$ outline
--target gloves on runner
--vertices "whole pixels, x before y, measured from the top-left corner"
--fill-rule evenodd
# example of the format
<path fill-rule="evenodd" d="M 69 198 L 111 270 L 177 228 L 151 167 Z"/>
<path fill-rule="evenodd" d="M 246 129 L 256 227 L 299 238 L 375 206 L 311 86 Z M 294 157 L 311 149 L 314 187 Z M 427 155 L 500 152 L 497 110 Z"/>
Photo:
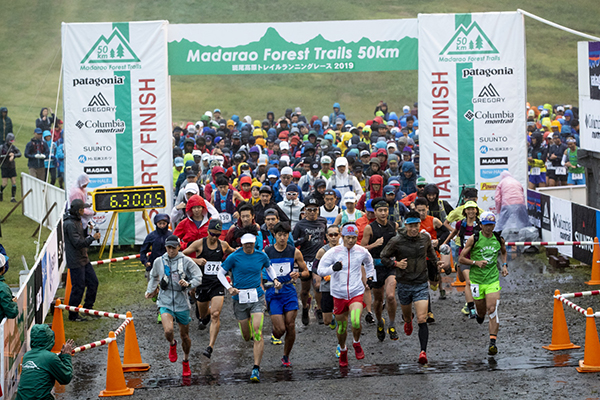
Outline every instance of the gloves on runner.
<path fill-rule="evenodd" d="M 341 270 L 342 268 L 342 263 L 340 261 L 336 261 L 338 262 L 334 263 L 332 267 L 333 271 L 337 271 L 336 272 Z"/>

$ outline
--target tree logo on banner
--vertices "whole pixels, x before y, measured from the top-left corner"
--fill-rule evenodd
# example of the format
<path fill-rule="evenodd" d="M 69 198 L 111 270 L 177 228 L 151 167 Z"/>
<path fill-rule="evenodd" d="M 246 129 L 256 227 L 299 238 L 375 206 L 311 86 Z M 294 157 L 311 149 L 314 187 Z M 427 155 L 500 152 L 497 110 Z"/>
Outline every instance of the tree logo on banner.
<path fill-rule="evenodd" d="M 440 55 L 466 55 L 489 54 L 498 54 L 498 51 L 492 42 L 476 22 L 472 22 L 467 29 L 464 25 L 460 25 L 452 37 L 440 53 Z"/>
<path fill-rule="evenodd" d="M 131 48 L 128 42 L 116 27 L 108 39 L 103 35 L 101 35 L 85 56 L 81 62 L 81 64 L 90 63 L 117 63 L 140 62 L 140 60 Z"/>

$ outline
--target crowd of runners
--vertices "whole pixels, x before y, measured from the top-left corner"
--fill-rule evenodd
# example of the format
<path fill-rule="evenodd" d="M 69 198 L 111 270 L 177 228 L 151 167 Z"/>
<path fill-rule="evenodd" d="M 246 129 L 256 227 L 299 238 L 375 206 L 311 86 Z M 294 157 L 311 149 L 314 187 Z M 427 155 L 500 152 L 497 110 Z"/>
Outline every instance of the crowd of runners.
<path fill-rule="evenodd" d="M 222 307 L 231 306 L 244 340 L 253 342 L 254 363 L 250 380 L 259 383 L 261 360 L 266 340 L 282 347 L 282 367 L 291 367 L 297 314 L 305 327 L 310 324 L 311 304 L 317 324 L 331 328 L 331 354 L 337 355 L 340 368 L 349 366 L 349 332 L 356 360 L 366 357 L 360 341 L 363 324 L 374 325 L 373 333 L 380 340 L 398 340 L 397 316 L 404 334 L 410 336 L 416 325 L 420 348 L 415 350 L 415 362 L 427 364 L 428 324 L 436 321 L 429 294 L 438 289 L 440 300 L 445 298 L 440 276 L 456 271 L 467 286 L 464 308 L 455 311 L 483 325 L 487 314 L 489 327 L 488 355 L 496 355 L 499 320 L 500 277 L 508 274 L 506 246 L 496 224 L 498 216 L 477 206 L 478 193 L 474 187 L 463 187 L 459 205 L 439 199 L 439 189 L 419 175 L 418 108 L 406 106 L 396 115 L 383 101 L 376 106 L 373 119 L 356 124 L 347 118 L 338 102 L 333 105 L 333 112 L 320 118 L 304 116 L 300 108 L 289 109 L 278 119 L 272 111 L 261 121 L 235 115 L 226 119 L 219 109 L 206 113 L 198 122 L 179 125 L 173 131 L 174 160 L 173 175 L 175 200 L 171 214 L 159 214 L 154 219 L 159 229 L 148 236 L 141 251 L 148 281 L 146 297 L 155 299 L 169 348 L 169 361 L 176 362 L 179 356 L 173 326 L 178 323 L 183 353 L 183 376 L 189 376 L 190 327 L 195 313 L 199 329 L 211 332 L 203 356 L 211 358 L 218 341 Z M 547 113 L 528 113 L 535 126 L 546 126 Z M 272 332 L 263 332 L 265 313 L 271 320 Z M 536 147 L 537 128 L 530 131 L 532 147 Z M 567 149 L 567 168 L 575 162 Z M 324 352 L 329 341 L 323 339 Z"/>

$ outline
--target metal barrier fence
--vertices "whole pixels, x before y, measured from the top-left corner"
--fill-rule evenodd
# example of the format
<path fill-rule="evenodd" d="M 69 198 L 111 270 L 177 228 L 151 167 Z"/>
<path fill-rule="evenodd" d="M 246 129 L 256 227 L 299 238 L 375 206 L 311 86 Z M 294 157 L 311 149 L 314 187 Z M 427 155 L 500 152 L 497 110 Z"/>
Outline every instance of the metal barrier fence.
<path fill-rule="evenodd" d="M 30 190 L 32 192 L 23 199 L 23 212 L 25 216 L 39 223 L 43 220 L 43 225 L 49 229 L 53 229 L 64 213 L 65 208 L 66 194 L 64 190 L 36 178 L 24 172 L 21 173 L 22 195 L 24 195 Z"/>

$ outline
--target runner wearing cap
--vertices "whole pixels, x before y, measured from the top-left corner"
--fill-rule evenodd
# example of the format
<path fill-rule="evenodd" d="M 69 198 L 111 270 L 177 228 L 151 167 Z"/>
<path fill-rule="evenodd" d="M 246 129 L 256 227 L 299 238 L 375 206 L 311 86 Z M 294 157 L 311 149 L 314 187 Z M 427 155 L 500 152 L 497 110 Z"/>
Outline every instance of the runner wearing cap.
<path fill-rule="evenodd" d="M 385 321 L 382 316 L 384 295 L 385 294 L 386 306 L 389 318 L 388 331 L 391 340 L 398 340 L 398 335 L 395 326 L 396 309 L 397 307 L 395 295 L 396 283 L 394 267 L 383 266 L 380 255 L 385 246 L 396 234 L 397 224 L 389 221 L 389 204 L 383 197 L 379 197 L 372 200 L 372 205 L 375 211 L 376 220 L 365 227 L 361 245 L 371 253 L 376 273 L 376 278 L 371 282 L 370 287 L 374 296 L 373 306 L 377 323 L 377 338 L 382 342 L 385 338 Z"/>
<path fill-rule="evenodd" d="M 304 202 L 306 204 L 308 204 L 308 199 L 312 198 L 316 199 L 319 207 L 325 204 L 324 197 L 325 189 L 326 191 L 327 182 L 324 178 L 320 178 L 315 181 L 314 190 L 307 196 Z"/>
<path fill-rule="evenodd" d="M 360 185 L 364 193 L 369 189 L 369 177 L 364 174 L 364 167 L 363 163 L 359 162 L 355 162 L 352 167 L 352 173 L 356 178 Z M 362 150 L 361 154 L 366 152 L 367 158 L 371 154 L 366 150 Z"/>
<path fill-rule="evenodd" d="M 358 219 L 362 217 L 363 213 L 359 210 L 356 209 L 356 195 L 352 192 L 348 192 L 343 196 L 342 202 L 346 207 L 346 209 L 342 209 L 340 214 L 336 218 L 334 222 L 336 226 L 344 225 L 349 222 L 355 223 Z"/>
<path fill-rule="evenodd" d="M 470 286 L 477 311 L 477 323 L 482 324 L 487 313 L 489 317 L 489 325 L 490 341 L 487 354 L 494 355 L 498 353 L 496 342 L 499 325 L 498 308 L 501 288 L 499 282 L 498 259 L 499 253 L 502 260 L 502 277 L 508 276 L 507 262 L 507 255 L 505 243 L 499 232 L 494 232 L 496 220 L 495 215 L 489 211 L 483 213 L 480 218 L 481 224 L 481 231 L 473 234 L 467 241 L 459 259 L 461 264 L 471 264 L 470 281 Z"/>
<path fill-rule="evenodd" d="M 419 177 L 416 181 L 417 191 L 413 193 L 408 194 L 400 200 L 404 205 L 410 209 L 414 209 L 414 202 L 417 197 L 424 197 L 424 189 L 427 184 L 427 180 L 423 177 Z M 407 193 L 402 190 L 402 185 L 398 189 L 404 193 Z"/>
<path fill-rule="evenodd" d="M 285 199 L 277 204 L 280 209 L 285 213 L 290 220 L 292 230 L 301 218 L 301 211 L 304 207 L 304 205 L 299 199 L 300 191 L 297 185 L 292 183 L 287 186 L 286 190 Z"/>
<path fill-rule="evenodd" d="M 372 199 L 365 201 L 365 213 L 355 222 L 359 232 L 357 242 L 362 244 L 362 240 L 364 233 L 365 227 L 376 220 L 375 211 L 372 206 Z M 375 324 L 375 319 L 374 315 L 372 311 L 372 303 L 371 288 L 366 285 L 366 277 L 363 270 L 363 282 L 365 285 L 364 301 L 366 305 L 365 307 L 366 311 L 365 320 L 368 324 Z"/>
<path fill-rule="evenodd" d="M 202 284 L 195 289 L 195 297 L 197 304 L 199 323 L 199 329 L 204 330 L 211 321 L 209 345 L 203 353 L 209 359 L 212 353 L 220 327 L 220 315 L 223 305 L 225 289 L 218 279 L 217 275 L 223 258 L 234 251 L 227 243 L 219 239 L 222 231 L 222 221 L 218 219 L 210 219 L 208 231 L 208 237 L 195 241 L 183 251 L 183 254 L 189 257 L 200 267 L 203 277 Z"/>
<path fill-rule="evenodd" d="M 281 285 L 267 255 L 261 251 L 255 251 L 256 233 L 253 225 L 239 232 L 241 236 L 242 248 L 238 249 L 225 260 L 218 272 L 219 280 L 232 296 L 234 314 L 237 319 L 243 339 L 248 342 L 252 337 L 254 344 L 254 364 L 250 380 L 254 382 L 260 382 L 260 364 L 264 350 L 264 341 L 262 335 L 262 330 L 264 319 L 265 296 L 261 284 L 262 269 L 266 269 L 268 274 L 273 280 L 275 289 L 280 289 Z M 231 272 L 233 285 L 228 282 L 226 276 L 227 272 Z"/>
<path fill-rule="evenodd" d="M 259 191 L 260 195 L 260 201 L 254 205 L 255 219 L 256 223 L 261 226 L 265 223 L 264 214 L 265 210 L 269 209 L 273 209 L 277 211 L 279 220 L 283 222 L 288 222 L 289 219 L 283 210 L 281 210 L 273 198 L 273 191 L 271 187 L 265 184 L 261 187 Z"/>
<path fill-rule="evenodd" d="M 222 233 L 219 239 L 223 240 L 231 227 L 239 217 L 239 214 L 235 206 L 233 201 L 239 202 L 243 202 L 246 200 L 237 191 L 230 189 L 228 180 L 223 176 L 218 176 L 216 182 L 217 190 L 212 192 L 211 201 L 219 214 L 219 217 L 222 223 Z"/>
<path fill-rule="evenodd" d="M 189 258 L 184 256 L 180 251 L 180 242 L 178 236 L 172 235 L 165 240 L 166 253 L 154 261 L 146 291 L 145 298 L 149 299 L 158 295 L 157 302 L 161 316 L 161 320 L 164 331 L 165 337 L 170 344 L 169 355 L 169 360 L 173 363 L 177 361 L 177 342 L 174 338 L 173 328 L 174 320 L 179 324 L 180 336 L 184 353 L 183 368 L 183 376 L 188 377 L 192 375 L 189 365 L 189 354 L 191 346 L 191 340 L 189 336 L 190 310 L 190 305 L 187 292 L 189 288 L 194 288 L 201 284 L 203 279 L 201 269 Z"/>
<path fill-rule="evenodd" d="M 363 359 L 365 355 L 360 343 L 361 325 L 361 315 L 363 308 L 363 296 L 365 287 L 362 280 L 362 266 L 364 265 L 368 281 L 372 280 L 375 274 L 372 257 L 367 249 L 356 245 L 358 233 L 358 228 L 353 224 L 348 224 L 343 227 L 341 232 L 344 246 L 336 246 L 327 251 L 320 260 L 318 267 L 318 274 L 323 277 L 330 275 L 330 289 L 334 302 L 334 314 L 338 324 L 337 336 L 340 349 L 339 366 L 348 367 L 348 352 L 346 345 L 348 318 L 349 313 L 353 336 L 353 345 L 357 359 Z"/>
<path fill-rule="evenodd" d="M 310 273 L 308 278 L 301 278 L 301 292 L 300 297 L 303 305 L 302 316 L 302 322 L 305 326 L 309 324 L 309 310 L 310 306 L 309 297 L 311 282 L 315 292 L 315 298 L 317 306 L 316 314 L 319 324 L 323 323 L 321 307 L 321 295 L 319 291 L 320 277 L 316 274 L 312 274 L 313 271 L 312 264 L 319 249 L 324 245 L 326 237 L 325 234 L 327 227 L 327 220 L 319 215 L 318 201 L 314 198 L 309 198 L 305 207 L 305 218 L 298 222 L 292 232 L 296 247 L 301 251 Z"/>
<path fill-rule="evenodd" d="M 566 140 L 568 149 L 565 150 L 562 160 L 562 165 L 566 167 L 568 172 L 567 185 L 586 185 L 585 172 L 585 168 L 580 165 L 578 161 L 578 148 L 576 144 L 576 139 L 572 136 L 568 136 Z"/>
<path fill-rule="evenodd" d="M 428 271 L 426 258 L 428 257 L 438 265 L 437 257 L 433 249 L 429 235 L 420 232 L 420 225 L 421 221 L 419 213 L 411 210 L 406 216 L 405 227 L 399 231 L 397 236 L 393 237 L 381 253 L 381 260 L 383 265 L 389 268 L 396 268 L 397 292 L 402 311 L 404 323 L 404 330 L 406 335 L 411 335 L 413 330 L 412 320 L 414 315 L 412 311 L 413 302 L 416 311 L 419 330 L 419 338 L 421 351 L 419 355 L 418 362 L 422 364 L 427 364 L 427 357 L 426 353 L 429 333 L 427 324 L 428 296 Z"/>
<path fill-rule="evenodd" d="M 298 307 L 298 300 L 296 290 L 293 283 L 299 276 L 309 277 L 310 275 L 301 252 L 288 242 L 291 230 L 288 223 L 277 223 L 272 230 L 275 236 L 276 242 L 272 245 L 265 248 L 265 252 L 269 258 L 277 276 L 282 285 L 280 289 L 275 289 L 273 280 L 263 271 L 263 285 L 266 290 L 265 298 L 268 306 L 273 328 L 273 338 L 280 339 L 285 333 L 285 341 L 282 362 L 283 367 L 291 367 L 289 356 L 296 338 L 295 323 Z M 298 265 L 300 272 L 294 269 L 294 264 Z"/>
<path fill-rule="evenodd" d="M 331 189 L 327 189 L 324 193 L 324 198 L 325 204 L 320 207 L 320 216 L 325 218 L 327 221 L 327 226 L 331 226 L 335 223 L 336 219 L 340 214 L 340 207 L 336 205 L 337 197 L 335 191 Z M 354 193 L 352 192 L 346 192 L 349 193 Z"/>
<path fill-rule="evenodd" d="M 333 176 L 334 172 L 330 167 L 332 162 L 331 157 L 327 156 L 323 156 L 322 158 L 321 156 L 321 169 L 318 175 L 327 181 Z"/>
<path fill-rule="evenodd" d="M 314 186 L 316 181 L 319 177 L 320 165 L 316 161 L 312 161 L 309 165 L 309 169 L 305 175 L 301 177 L 298 183 L 299 188 L 301 189 L 303 194 L 305 198 L 315 189 Z"/>

